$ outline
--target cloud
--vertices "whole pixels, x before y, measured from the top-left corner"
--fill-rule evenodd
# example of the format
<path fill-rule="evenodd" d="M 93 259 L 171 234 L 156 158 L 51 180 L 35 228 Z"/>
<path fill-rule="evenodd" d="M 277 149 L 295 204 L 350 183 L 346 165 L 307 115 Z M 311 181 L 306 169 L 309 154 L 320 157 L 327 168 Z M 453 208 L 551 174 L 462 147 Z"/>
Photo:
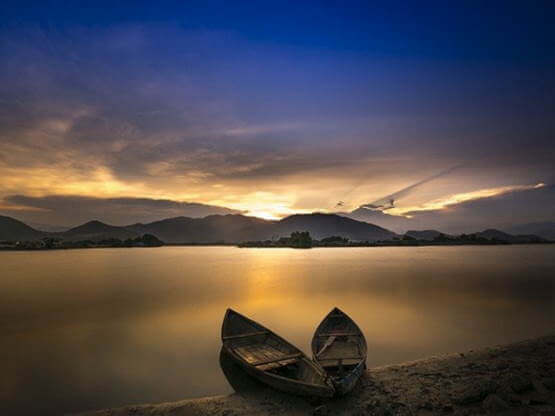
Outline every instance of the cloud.
<path fill-rule="evenodd" d="M 393 208 L 388 210 L 389 215 L 399 215 L 410 216 L 422 211 L 434 211 L 446 209 L 462 203 L 483 199 L 497 197 L 511 193 L 539 189 L 547 186 L 543 183 L 539 183 L 534 185 L 523 185 L 505 186 L 496 188 L 482 189 L 469 192 L 450 195 L 436 200 L 425 203 L 419 206 L 412 206 L 400 208 Z"/>
<path fill-rule="evenodd" d="M 149 222 L 165 218 L 181 216 L 196 217 L 219 214 L 237 214 L 243 212 L 223 207 L 162 199 L 136 198 L 97 198 L 72 195 L 59 195 L 39 197 L 20 195 L 12 195 L 4 198 L 0 203 L 0 211 L 5 215 L 14 215 L 23 220 L 36 223 L 63 225 L 76 225 L 93 219 L 97 219 L 115 225 L 126 225 L 138 222 Z"/>
<path fill-rule="evenodd" d="M 372 210 L 389 210 L 394 208 L 396 201 L 411 194 L 418 188 L 434 180 L 442 177 L 449 174 L 455 170 L 461 167 L 461 165 L 457 165 L 448 169 L 436 174 L 419 181 L 413 184 L 391 194 L 385 197 L 379 199 L 371 203 L 362 205 L 361 208 L 364 208 Z"/>
<path fill-rule="evenodd" d="M 540 90 L 532 81 L 513 92 L 514 75 L 499 68 L 478 70 L 412 61 L 396 62 L 330 50 L 308 53 L 304 48 L 286 48 L 242 37 L 236 33 L 184 29 L 176 25 L 134 25 L 121 23 L 94 29 L 76 26 L 48 29 L 24 26 L 0 28 L 0 127 L 0 198 L 17 194 L 38 197 L 53 195 L 77 195 L 102 198 L 133 197 L 199 202 L 211 205 L 223 205 L 267 215 L 309 210 L 332 209 L 339 199 L 350 209 L 414 182 L 413 186 L 391 195 L 392 199 L 417 197 L 424 176 L 457 162 L 466 165 L 464 183 L 433 197 L 462 193 L 468 187 L 495 187 L 538 180 L 550 182 L 555 176 L 552 160 L 554 123 L 542 97 L 553 89 L 550 81 Z M 518 75 L 536 79 L 525 68 Z M 522 112 L 522 97 L 526 97 L 526 112 Z M 496 91 L 506 91 L 500 99 Z"/>
<path fill-rule="evenodd" d="M 509 229 L 514 225 L 545 221 L 555 221 L 554 209 L 555 205 L 555 186 L 551 185 L 538 184 L 534 185 L 517 186 L 493 189 L 485 189 L 465 194 L 460 194 L 453 198 L 447 198 L 440 204 L 435 203 L 428 205 L 428 209 L 408 211 L 410 217 L 391 215 L 387 212 L 358 209 L 347 215 L 360 220 L 377 224 L 401 233 L 408 230 L 433 229 L 455 234 L 481 231 L 488 228 Z"/>

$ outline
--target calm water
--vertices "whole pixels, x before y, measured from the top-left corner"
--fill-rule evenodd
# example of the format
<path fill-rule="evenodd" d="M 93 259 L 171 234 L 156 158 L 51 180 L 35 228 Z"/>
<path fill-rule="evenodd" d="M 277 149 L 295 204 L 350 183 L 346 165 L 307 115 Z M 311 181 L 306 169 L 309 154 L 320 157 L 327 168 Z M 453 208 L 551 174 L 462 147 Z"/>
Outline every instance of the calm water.
<path fill-rule="evenodd" d="M 0 414 L 32 413 L 53 414 L 135 403 L 169 401 L 190 397 L 227 393 L 232 390 L 219 368 L 220 326 L 226 307 L 233 307 L 276 331 L 307 352 L 313 331 L 324 315 L 336 305 L 348 312 L 365 332 L 369 348 L 368 365 L 374 366 L 527 338 L 555 332 L 555 246 L 499 246 L 477 247 L 283 249 L 241 249 L 229 247 L 170 247 L 150 249 L 106 249 L 36 252 L 0 252 L 0 357 Z"/>

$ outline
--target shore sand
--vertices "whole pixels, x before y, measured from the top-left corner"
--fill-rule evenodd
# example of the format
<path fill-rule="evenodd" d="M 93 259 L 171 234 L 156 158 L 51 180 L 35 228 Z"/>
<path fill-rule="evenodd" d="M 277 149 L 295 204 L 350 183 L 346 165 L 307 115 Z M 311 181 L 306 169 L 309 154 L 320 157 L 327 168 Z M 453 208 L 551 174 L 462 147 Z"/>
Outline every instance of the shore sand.
<path fill-rule="evenodd" d="M 345 397 L 326 400 L 308 399 L 282 394 L 264 386 L 246 376 L 236 365 L 221 359 L 222 368 L 236 392 L 230 395 L 186 400 L 171 403 L 136 405 L 84 413 L 89 416 L 149 415 L 194 416 L 214 415 L 218 416 L 285 415 L 329 415 L 348 416 L 371 415 L 467 415 L 490 414 L 513 415 L 555 415 L 555 335 L 512 344 L 453 354 L 444 355 L 406 363 L 368 369 L 352 393 Z"/>

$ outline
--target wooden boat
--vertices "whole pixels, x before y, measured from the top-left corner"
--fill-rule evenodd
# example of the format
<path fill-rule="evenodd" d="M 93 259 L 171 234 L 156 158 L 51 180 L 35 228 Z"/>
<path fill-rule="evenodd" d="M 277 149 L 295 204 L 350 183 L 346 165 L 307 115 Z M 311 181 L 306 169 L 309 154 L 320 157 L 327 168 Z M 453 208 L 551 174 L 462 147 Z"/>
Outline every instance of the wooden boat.
<path fill-rule="evenodd" d="M 324 397 L 330 397 L 334 395 L 334 388 L 322 368 L 311 360 L 297 348 L 260 324 L 228 308 L 222 326 L 221 334 L 224 350 L 249 374 L 260 381 L 280 391 L 300 395 Z"/>
<path fill-rule="evenodd" d="M 367 346 L 364 336 L 359 328 L 352 319 L 338 308 L 334 308 L 323 320 L 319 325 L 316 330 L 311 343 L 314 361 L 320 364 L 329 375 L 338 394 L 346 394 L 354 387 L 366 368 Z"/>

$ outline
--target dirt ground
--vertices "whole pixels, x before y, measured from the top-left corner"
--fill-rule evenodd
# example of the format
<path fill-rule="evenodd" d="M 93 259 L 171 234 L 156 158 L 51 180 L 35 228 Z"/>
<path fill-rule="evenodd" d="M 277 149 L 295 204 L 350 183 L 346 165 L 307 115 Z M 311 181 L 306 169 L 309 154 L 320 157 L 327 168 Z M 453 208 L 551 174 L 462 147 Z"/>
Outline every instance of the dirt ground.
<path fill-rule="evenodd" d="M 279 393 L 262 385 L 250 378 L 236 365 L 221 358 L 222 369 L 236 392 L 228 396 L 221 396 L 158 404 L 136 405 L 85 413 L 90 416 L 150 415 L 193 416 L 214 415 L 218 416 L 285 415 L 334 415 L 343 416 L 376 415 L 470 415 L 489 414 L 512 415 L 555 415 L 555 335 L 513 344 L 442 356 L 400 364 L 369 369 L 359 382 L 355 390 L 345 397 L 326 400 L 301 398 Z"/>

